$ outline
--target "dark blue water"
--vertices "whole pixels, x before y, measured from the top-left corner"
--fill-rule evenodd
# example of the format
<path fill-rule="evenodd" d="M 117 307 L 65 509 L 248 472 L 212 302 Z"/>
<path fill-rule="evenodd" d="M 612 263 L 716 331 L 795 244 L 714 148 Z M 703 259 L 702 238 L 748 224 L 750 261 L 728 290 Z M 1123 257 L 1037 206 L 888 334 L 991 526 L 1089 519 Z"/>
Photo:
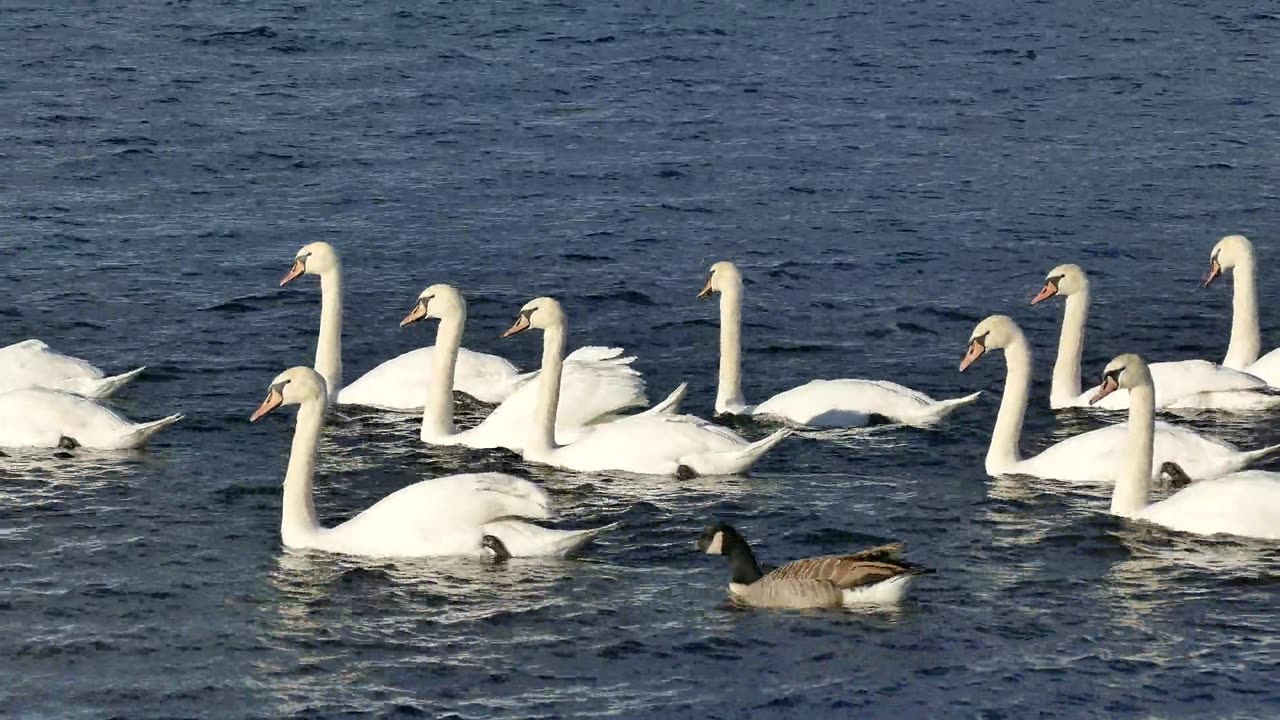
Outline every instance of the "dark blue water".
<path fill-rule="evenodd" d="M 1221 359 L 1228 338 L 1229 292 L 1195 290 L 1213 243 L 1225 233 L 1247 233 L 1259 248 L 1265 349 L 1280 343 L 1275 158 L 1280 156 L 1274 63 L 1280 16 L 1253 3 L 1033 3 L 1008 1 L 881 3 L 675 2 L 609 3 L 175 2 L 3 5 L 0 19 L 0 344 L 35 336 L 113 370 L 150 366 L 116 403 L 135 419 L 187 413 L 149 452 L 121 458 L 23 457 L 0 464 L 0 714 L 11 717 L 651 716 L 676 717 L 1270 717 L 1278 715 L 1280 556 L 1274 544 L 1183 536 L 1110 518 L 1105 498 L 982 473 L 995 393 L 933 430 L 887 428 L 792 438 L 745 478 L 683 482 L 585 476 L 525 466 L 509 455 L 422 448 L 414 419 L 353 410 L 336 416 L 323 447 L 316 505 L 330 525 L 424 475 L 503 468 L 546 484 L 566 526 L 625 523 L 578 560 L 489 566 L 467 561 L 386 562 L 283 553 L 279 540 L 280 487 L 292 425 L 288 413 L 251 427 L 245 420 L 277 371 L 312 361 L 319 301 L 315 280 L 274 287 L 299 245 L 326 238 L 341 250 L 347 270 L 347 375 L 430 340 L 430 331 L 396 327 L 423 286 L 451 281 L 472 300 L 466 345 L 534 366 L 537 341 L 496 339 L 526 299 L 549 293 L 565 301 L 576 343 L 625 344 L 657 395 L 690 380 L 689 410 L 711 412 L 716 364 L 715 306 L 693 300 L 712 261 L 734 258 L 748 275 L 746 393 L 757 400 L 814 377 L 886 377 L 944 397 L 1000 387 L 1003 364 L 986 360 L 965 376 L 954 371 L 974 322 L 993 312 L 1013 313 L 1036 344 L 1038 377 L 1024 451 L 1101 423 L 1099 418 L 1048 413 L 1046 380 L 1061 307 L 1025 307 L 1049 267 L 1078 261 L 1092 273 L 1096 300 L 1084 366 L 1091 375 L 1117 353 Z M 937 568 L 898 613 L 769 613 L 732 610 L 725 601 L 726 567 L 692 550 L 697 531 L 714 517 L 738 523 L 768 562 L 904 539 L 911 559 Z M 1247 446 L 1280 441 L 1274 416 L 1194 423 Z"/>

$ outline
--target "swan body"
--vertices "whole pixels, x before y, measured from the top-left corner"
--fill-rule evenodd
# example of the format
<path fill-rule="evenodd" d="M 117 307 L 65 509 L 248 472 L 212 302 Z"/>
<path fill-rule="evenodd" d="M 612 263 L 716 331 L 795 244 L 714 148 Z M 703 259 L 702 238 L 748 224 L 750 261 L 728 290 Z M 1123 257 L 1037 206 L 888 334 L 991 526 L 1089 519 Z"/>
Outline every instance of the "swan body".
<path fill-rule="evenodd" d="M 1252 243 L 1242 234 L 1223 237 L 1211 251 L 1210 270 L 1204 284 L 1207 288 L 1228 269 L 1233 273 L 1233 304 L 1230 342 L 1222 365 L 1255 375 L 1273 386 L 1280 387 L 1280 348 L 1274 349 L 1259 359 L 1261 340 L 1256 283 L 1256 258 Z"/>
<path fill-rule="evenodd" d="M 148 423 L 134 423 L 96 402 L 71 393 L 43 388 L 26 388 L 0 394 L 0 446 L 29 448 L 80 447 L 103 450 L 122 450 L 142 447 L 157 432 L 181 419 L 181 413 Z"/>
<path fill-rule="evenodd" d="M 1112 514 L 1149 521 L 1178 531 L 1207 535 L 1223 533 L 1268 539 L 1280 540 L 1280 474 L 1260 471 L 1248 471 L 1193 483 L 1164 500 L 1150 504 L 1149 493 L 1154 462 L 1155 408 L 1152 381 L 1146 365 L 1138 355 L 1127 354 L 1117 357 L 1106 366 L 1100 396 L 1104 397 L 1118 389 L 1128 389 L 1131 396 L 1125 464 L 1117 476 L 1111 503 Z"/>
<path fill-rule="evenodd" d="M 550 515 L 547 493 L 526 480 L 500 473 L 459 474 L 422 481 L 394 492 L 351 519 L 335 527 L 325 529 L 318 524 L 312 498 L 314 467 L 328 399 L 322 376 L 309 368 L 295 367 L 282 373 L 272 382 L 266 398 L 250 420 L 255 420 L 283 405 L 300 405 L 284 486 L 281 532 L 283 545 L 292 549 L 313 549 L 352 555 L 398 557 L 453 555 L 483 556 L 483 536 L 495 535 L 514 557 L 566 555 L 583 545 L 608 527 L 577 531 L 550 530 L 519 518 L 547 519 Z"/>
<path fill-rule="evenodd" d="M 695 544 L 698 549 L 707 554 L 726 556 L 730 560 L 731 576 L 729 595 L 736 603 L 757 607 L 787 609 L 854 607 L 870 604 L 895 605 L 901 602 L 915 576 L 933 571 L 898 560 L 903 545 L 899 543 L 882 546 L 851 555 L 818 557 L 794 561 L 764 574 L 761 570 L 747 541 L 730 525 L 719 523 L 706 529 Z"/>
<path fill-rule="evenodd" d="M 1018 474 L 1083 483 L 1113 483 L 1121 464 L 1127 441 L 1127 430 L 1124 424 L 1101 428 L 1071 437 L 1050 447 L 1030 458 L 1022 459 L 1018 450 L 1031 379 L 1031 353 L 1020 328 L 1007 316 L 995 315 L 980 322 L 972 333 L 969 349 L 961 366 L 962 372 L 989 350 L 1003 348 L 1008 369 L 1003 396 L 985 463 L 986 472 L 992 476 Z M 1280 445 L 1244 453 L 1228 443 L 1205 437 L 1186 429 L 1160 423 L 1155 426 L 1154 446 L 1158 463 L 1174 462 L 1184 468 L 1189 476 L 1198 479 L 1214 477 L 1239 470 L 1255 462 L 1280 452 Z"/>
<path fill-rule="evenodd" d="M 342 268 L 336 252 L 327 242 L 317 242 L 301 247 L 290 269 L 280 282 L 282 287 L 305 274 L 319 276 L 321 288 L 321 320 L 314 368 L 325 378 L 331 404 L 361 404 L 389 410 L 410 411 L 422 409 L 429 378 L 420 370 L 434 354 L 433 348 L 421 348 L 384 362 L 348 386 L 344 386 L 341 344 L 343 314 L 342 299 Z M 498 403 L 513 392 L 522 381 L 515 367 L 502 357 L 463 350 L 459 356 L 454 388 L 483 402 Z"/>
<path fill-rule="evenodd" d="M 90 398 L 107 398 L 146 369 L 141 367 L 116 376 L 107 376 L 99 369 L 86 361 L 59 353 L 40 340 L 30 339 L 0 348 L 0 393 L 23 388 L 44 388 L 63 391 Z"/>
<path fill-rule="evenodd" d="M 537 407 L 522 454 L 527 460 L 584 472 L 614 470 L 640 474 L 673 475 L 693 474 L 704 475 L 735 474 L 745 472 L 770 449 L 791 433 L 785 429 L 757 442 L 749 442 L 730 430 L 689 415 L 644 413 L 597 425 L 579 439 L 564 446 L 555 442 L 556 418 L 561 389 L 563 352 L 567 334 L 565 316 L 558 302 L 550 298 L 538 298 L 524 305 L 517 321 L 504 336 L 510 336 L 532 327 L 544 330 L 542 370 L 538 380 Z"/>
<path fill-rule="evenodd" d="M 466 318 L 466 301 L 457 289 L 444 283 L 426 288 L 400 325 L 405 326 L 425 318 L 439 319 L 435 348 L 438 352 L 431 365 L 419 370 L 431 372 L 424 408 L 421 438 L 426 443 L 461 445 L 478 448 L 504 447 L 519 452 L 522 448 L 536 410 L 537 394 L 536 372 L 529 374 L 525 382 L 492 411 L 478 426 L 458 433 L 453 428 L 453 401 L 451 387 Z M 635 358 L 622 356 L 622 348 L 586 347 L 571 353 L 564 363 L 562 389 L 557 408 L 556 437 L 559 442 L 570 442 L 585 432 L 584 428 L 629 407 L 645 405 L 645 382 L 630 365 Z"/>
<path fill-rule="evenodd" d="M 1094 407 L 1110 410 L 1122 410 L 1128 407 L 1128 391 L 1111 393 L 1095 405 L 1090 402 L 1099 390 L 1096 386 L 1082 392 L 1081 367 L 1085 329 L 1090 300 L 1090 288 L 1087 274 L 1078 265 L 1066 264 L 1055 267 L 1048 274 L 1042 289 L 1030 303 L 1034 305 L 1052 297 L 1065 297 L 1063 322 L 1051 389 L 1050 404 L 1053 409 L 1072 407 Z M 1256 410 L 1280 405 L 1280 395 L 1265 393 L 1268 383 L 1251 374 L 1203 360 L 1152 363 L 1149 367 L 1153 378 L 1156 408 L 1197 408 L 1223 410 Z"/>
<path fill-rule="evenodd" d="M 776 417 L 793 424 L 812 427 L 858 427 L 868 425 L 877 417 L 904 424 L 923 425 L 938 421 L 957 408 L 974 402 L 981 393 L 955 399 L 938 401 L 922 393 L 892 382 L 854 379 L 816 380 L 778 394 L 756 406 L 746 405 L 741 386 L 741 319 L 743 286 L 741 274 L 733 262 L 721 261 L 712 266 L 708 280 L 698 298 L 708 298 L 715 292 L 720 292 L 720 361 L 717 396 L 715 409 L 717 414 L 757 415 Z"/>

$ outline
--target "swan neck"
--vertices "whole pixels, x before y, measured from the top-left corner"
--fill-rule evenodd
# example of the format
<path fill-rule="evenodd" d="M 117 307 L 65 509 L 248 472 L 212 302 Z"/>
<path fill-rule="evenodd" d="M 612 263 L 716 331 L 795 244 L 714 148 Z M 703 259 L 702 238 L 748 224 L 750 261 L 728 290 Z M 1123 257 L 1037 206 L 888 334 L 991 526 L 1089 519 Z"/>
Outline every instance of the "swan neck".
<path fill-rule="evenodd" d="M 1018 446 L 1028 400 L 1031 378 L 1031 353 L 1024 338 L 1019 337 L 1006 347 L 1004 352 L 1007 366 L 1006 381 L 990 445 L 985 462 L 987 474 L 996 475 L 1009 472 L 1019 461 Z"/>
<path fill-rule="evenodd" d="M 342 386 L 341 340 L 343 319 L 342 294 L 342 276 L 340 267 L 336 267 L 320 275 L 321 295 L 321 309 L 320 328 L 315 361 L 315 370 L 325 379 L 328 390 L 330 402 L 334 402 Z"/>
<path fill-rule="evenodd" d="M 327 403 L 321 399 L 303 403 L 298 412 L 288 465 L 283 487 L 283 500 L 281 530 L 282 541 L 286 547 L 296 547 L 306 545 L 306 541 L 320 530 L 313 502 L 313 480 L 320 435 Z"/>
<path fill-rule="evenodd" d="M 430 379 L 424 408 L 421 438 L 425 441 L 448 437 L 454 433 L 454 398 L 453 391 L 457 360 L 465 323 L 465 309 L 460 315 L 441 319 L 437 332 L 435 347 L 431 357 Z"/>
<path fill-rule="evenodd" d="M 1129 390 L 1128 457 L 1114 488 L 1110 512 L 1120 515 L 1130 515 L 1147 506 L 1153 463 L 1154 437 L 1154 391 L 1151 383 L 1147 384 Z"/>
<path fill-rule="evenodd" d="M 563 322 L 546 328 L 544 335 L 542 364 L 538 380 L 539 386 L 536 406 L 528 444 L 525 449 L 525 458 L 533 460 L 538 460 L 547 457 L 555 448 L 555 433 L 556 417 L 560 391 L 564 349 L 566 344 L 567 328 Z"/>
<path fill-rule="evenodd" d="M 1233 272 L 1233 314 L 1230 340 L 1228 350 L 1222 365 L 1233 369 L 1242 370 L 1257 360 L 1261 347 L 1254 259 L 1251 255 L 1245 257 L 1235 265 Z"/>
<path fill-rule="evenodd" d="M 1058 353 L 1054 366 L 1051 390 L 1051 405 L 1058 407 L 1069 404 L 1082 394 L 1081 366 L 1086 324 L 1090 299 L 1088 289 L 1066 296 Z"/>
<path fill-rule="evenodd" d="M 745 403 L 741 387 L 741 328 L 742 290 L 739 286 L 728 288 L 721 292 L 720 303 L 720 354 L 718 386 L 715 408 L 716 414 L 738 413 L 743 410 Z"/>

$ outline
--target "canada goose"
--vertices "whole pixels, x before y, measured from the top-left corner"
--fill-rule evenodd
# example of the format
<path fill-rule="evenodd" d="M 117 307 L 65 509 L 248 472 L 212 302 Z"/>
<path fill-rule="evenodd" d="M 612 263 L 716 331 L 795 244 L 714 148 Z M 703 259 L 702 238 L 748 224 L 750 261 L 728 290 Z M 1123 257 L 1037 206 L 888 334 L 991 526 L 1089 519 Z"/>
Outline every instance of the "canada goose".
<path fill-rule="evenodd" d="M 898 560 L 903 543 L 893 543 L 853 554 L 824 556 L 794 561 L 763 574 L 747 541 L 729 524 L 717 523 L 704 531 L 695 545 L 707 554 L 728 556 L 732 573 L 728 592 L 733 601 L 749 606 L 792 609 L 825 608 L 871 604 L 895 604 L 902 600 L 913 576 L 934 571 Z"/>

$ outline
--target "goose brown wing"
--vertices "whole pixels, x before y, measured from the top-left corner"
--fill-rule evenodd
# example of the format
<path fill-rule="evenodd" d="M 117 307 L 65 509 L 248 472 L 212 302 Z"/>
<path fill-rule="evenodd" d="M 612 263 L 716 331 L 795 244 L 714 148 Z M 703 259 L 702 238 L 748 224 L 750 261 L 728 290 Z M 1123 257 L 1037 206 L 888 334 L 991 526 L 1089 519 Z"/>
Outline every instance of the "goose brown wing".
<path fill-rule="evenodd" d="M 871 584 L 913 571 L 913 567 L 897 563 L 893 559 L 902 548 L 901 544 L 889 545 L 850 555 L 836 555 L 798 560 L 776 568 L 760 581 L 801 580 L 819 580 L 826 581 L 845 589 Z"/>

